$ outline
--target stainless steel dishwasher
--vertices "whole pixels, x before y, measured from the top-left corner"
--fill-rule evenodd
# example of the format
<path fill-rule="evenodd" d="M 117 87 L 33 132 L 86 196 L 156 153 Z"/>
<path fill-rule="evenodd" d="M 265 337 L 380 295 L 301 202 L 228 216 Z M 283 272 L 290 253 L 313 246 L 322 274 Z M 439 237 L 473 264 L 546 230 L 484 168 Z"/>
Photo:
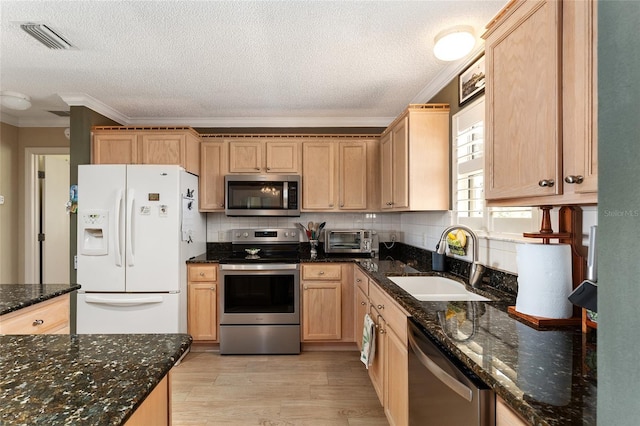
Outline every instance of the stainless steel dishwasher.
<path fill-rule="evenodd" d="M 493 392 L 477 377 L 451 356 L 444 353 L 445 349 L 441 347 L 428 336 L 421 326 L 411 319 L 409 325 L 409 426 L 441 425 L 454 426 L 468 426 L 477 425 L 486 426 L 495 424 L 495 397 Z"/>

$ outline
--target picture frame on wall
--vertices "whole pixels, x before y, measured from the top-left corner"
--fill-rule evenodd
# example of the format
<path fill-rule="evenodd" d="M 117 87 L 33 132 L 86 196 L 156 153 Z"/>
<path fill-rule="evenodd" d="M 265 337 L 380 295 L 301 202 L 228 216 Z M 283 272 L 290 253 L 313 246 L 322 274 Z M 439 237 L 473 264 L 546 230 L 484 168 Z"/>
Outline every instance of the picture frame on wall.
<path fill-rule="evenodd" d="M 459 106 L 462 106 L 471 100 L 484 93 L 485 87 L 485 56 L 483 54 L 479 57 L 458 76 L 459 84 Z"/>

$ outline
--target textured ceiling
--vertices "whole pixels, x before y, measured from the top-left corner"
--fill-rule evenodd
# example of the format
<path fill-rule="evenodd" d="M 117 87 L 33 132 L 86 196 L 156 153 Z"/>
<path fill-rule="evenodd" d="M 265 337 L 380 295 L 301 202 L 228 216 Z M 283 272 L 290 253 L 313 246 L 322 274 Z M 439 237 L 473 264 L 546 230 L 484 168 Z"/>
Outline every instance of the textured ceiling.
<path fill-rule="evenodd" d="M 503 7 L 506 1 L 193 1 L 0 1 L 0 89 L 31 95 L 34 107 L 24 112 L 1 110 L 3 121 L 22 126 L 53 125 L 66 122 L 46 110 L 68 110 L 70 105 L 86 105 L 124 124 L 153 124 L 206 126 L 385 126 L 410 103 L 425 102 L 451 80 L 482 48 L 480 36 L 486 23 Z M 437 60 L 432 53 L 435 35 L 445 28 L 462 24 L 474 26 L 478 40 L 475 50 L 467 57 L 450 64 Z M 18 24 L 26 22 L 46 23 L 77 47 L 74 51 L 50 50 L 22 31 Z"/>

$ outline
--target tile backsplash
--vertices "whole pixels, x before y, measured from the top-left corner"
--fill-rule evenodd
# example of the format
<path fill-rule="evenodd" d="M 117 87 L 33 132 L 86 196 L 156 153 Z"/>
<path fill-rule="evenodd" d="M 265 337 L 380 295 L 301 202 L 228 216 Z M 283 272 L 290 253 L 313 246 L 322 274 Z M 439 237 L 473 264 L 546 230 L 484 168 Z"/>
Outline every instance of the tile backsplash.
<path fill-rule="evenodd" d="M 444 229 L 452 223 L 452 213 L 448 211 L 436 212 L 378 213 L 302 213 L 300 217 L 287 218 L 281 217 L 264 218 L 258 217 L 228 217 L 221 213 L 207 213 L 207 242 L 226 242 L 230 240 L 229 230 L 236 228 L 281 227 L 295 227 L 296 221 L 306 225 L 309 221 L 318 222 L 326 221 L 326 229 L 353 229 L 364 228 L 378 231 L 381 241 L 391 241 L 391 235 L 395 234 L 398 241 L 408 245 L 433 251 Z M 492 238 L 480 237 L 480 262 L 495 269 L 517 274 L 516 257 L 516 244 L 525 242 L 520 235 L 514 235 L 513 238 Z M 590 226 L 597 224 L 597 206 L 583 206 L 583 242 L 587 245 Z M 552 211 L 552 228 L 557 230 L 557 208 Z M 460 258 L 470 262 L 469 256 Z M 528 238 L 527 242 L 537 242 Z M 532 233 L 538 230 L 532 229 Z"/>

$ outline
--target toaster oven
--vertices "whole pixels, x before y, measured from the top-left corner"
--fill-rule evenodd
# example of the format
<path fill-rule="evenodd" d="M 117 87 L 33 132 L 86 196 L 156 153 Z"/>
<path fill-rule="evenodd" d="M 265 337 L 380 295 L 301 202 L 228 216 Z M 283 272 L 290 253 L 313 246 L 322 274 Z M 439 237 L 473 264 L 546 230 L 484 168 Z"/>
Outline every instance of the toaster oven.
<path fill-rule="evenodd" d="M 378 251 L 378 240 L 376 232 L 372 230 L 366 230 L 362 229 L 356 230 L 329 230 L 325 230 L 324 241 L 324 249 L 326 253 L 362 255 L 368 255 L 374 258 Z"/>

